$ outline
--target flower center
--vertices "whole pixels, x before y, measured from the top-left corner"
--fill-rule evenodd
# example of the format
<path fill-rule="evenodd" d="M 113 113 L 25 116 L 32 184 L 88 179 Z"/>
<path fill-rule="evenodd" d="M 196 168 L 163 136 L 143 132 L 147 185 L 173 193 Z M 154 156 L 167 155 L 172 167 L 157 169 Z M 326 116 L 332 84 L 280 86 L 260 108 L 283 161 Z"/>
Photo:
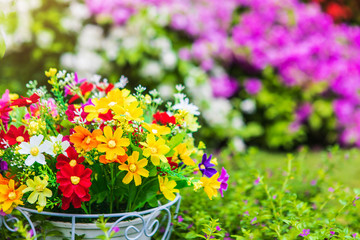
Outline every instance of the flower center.
<path fill-rule="evenodd" d="M 44 184 L 40 184 L 38 185 L 37 185 L 35 189 L 37 190 L 35 191 L 41 192 L 45 189 L 45 185 Z"/>
<path fill-rule="evenodd" d="M 8 197 L 11 201 L 12 200 L 16 199 L 16 193 L 14 192 L 10 192 L 8 195 Z"/>
<path fill-rule="evenodd" d="M 77 161 L 73 159 L 73 160 L 70 161 L 69 164 L 72 168 L 73 167 L 77 165 Z"/>
<path fill-rule="evenodd" d="M 133 163 L 132 162 L 129 166 L 129 170 L 133 173 L 136 172 L 137 168 L 137 166 Z"/>
<path fill-rule="evenodd" d="M 24 141 L 24 137 L 20 136 L 19 135 L 16 139 L 16 141 L 21 143 L 22 142 Z"/>
<path fill-rule="evenodd" d="M 71 178 L 70 179 L 72 184 L 75 185 L 79 184 L 80 180 L 81 179 L 77 176 L 71 176 Z"/>
<path fill-rule="evenodd" d="M 86 145 L 87 144 L 90 144 L 91 140 L 91 137 L 89 136 L 87 136 L 85 140 Z"/>
<path fill-rule="evenodd" d="M 206 167 L 205 168 L 204 164 L 201 164 L 199 168 L 202 170 L 204 170 Z"/>
<path fill-rule="evenodd" d="M 30 154 L 33 156 L 37 156 L 39 154 L 39 150 L 38 147 L 33 147 L 32 149 L 31 147 Z"/>
<path fill-rule="evenodd" d="M 115 148 L 116 146 L 116 142 L 114 140 L 110 140 L 109 142 L 108 140 L 108 147 L 111 148 Z"/>
<path fill-rule="evenodd" d="M 150 148 L 151 153 L 153 154 L 157 153 L 157 148 L 155 147 L 151 147 L 153 148 Z"/>

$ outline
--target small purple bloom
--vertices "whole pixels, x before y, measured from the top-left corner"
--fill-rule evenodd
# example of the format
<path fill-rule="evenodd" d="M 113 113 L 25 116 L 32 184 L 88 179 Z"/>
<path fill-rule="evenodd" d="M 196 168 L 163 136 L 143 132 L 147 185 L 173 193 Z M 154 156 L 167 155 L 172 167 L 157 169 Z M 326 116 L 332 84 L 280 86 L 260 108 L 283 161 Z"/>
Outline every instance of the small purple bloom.
<path fill-rule="evenodd" d="M 194 224 L 192 223 L 186 228 L 189 229 L 192 227 L 193 227 Z"/>
<path fill-rule="evenodd" d="M 182 222 L 183 220 L 182 216 L 180 214 L 178 217 L 178 222 Z"/>
<path fill-rule="evenodd" d="M 2 160 L 2 158 L 0 158 L 0 171 L 7 171 L 8 170 L 8 166 L 7 162 Z"/>
<path fill-rule="evenodd" d="M 329 192 L 334 192 L 335 191 L 334 188 L 330 187 L 328 189 Z"/>
<path fill-rule="evenodd" d="M 303 229 L 302 233 L 298 235 L 304 237 L 310 234 L 310 229 Z"/>
<path fill-rule="evenodd" d="M 228 188 L 228 182 L 227 184 L 229 177 L 229 176 L 225 168 L 223 166 L 220 177 L 218 179 L 219 182 L 221 183 L 219 191 L 220 192 L 222 197 L 223 197 L 223 191 L 226 191 Z"/>
<path fill-rule="evenodd" d="M 118 226 L 114 226 L 116 227 L 113 227 L 112 231 L 116 233 L 120 231 L 120 228 Z"/>
<path fill-rule="evenodd" d="M 256 223 L 254 223 L 257 219 L 257 217 L 255 217 L 251 220 L 251 224 L 254 225 Z"/>
<path fill-rule="evenodd" d="M 0 209 L 0 216 L 5 216 L 8 215 L 4 212 L 2 212 L 4 211 Z"/>
<path fill-rule="evenodd" d="M 310 184 L 313 186 L 314 186 L 318 183 L 317 182 L 316 180 L 312 180 Z"/>
<path fill-rule="evenodd" d="M 247 93 L 252 94 L 250 95 L 255 95 L 261 90 L 262 86 L 262 84 L 260 80 L 255 78 L 248 78 L 250 79 L 246 79 L 244 83 L 244 87 Z"/>
<path fill-rule="evenodd" d="M 333 235 L 336 233 L 334 231 L 330 231 L 330 234 Z"/>
<path fill-rule="evenodd" d="M 358 233 L 354 233 L 353 235 L 352 233 L 352 237 L 356 238 L 357 234 Z"/>
<path fill-rule="evenodd" d="M 202 174 L 210 178 L 215 174 L 217 173 L 216 169 L 212 168 L 212 167 L 216 166 L 215 165 L 211 163 L 211 161 L 212 155 L 209 156 L 209 158 L 207 158 L 207 154 L 206 153 L 203 155 L 202 162 L 198 165 L 200 172 L 201 170 Z"/>
<path fill-rule="evenodd" d="M 238 90 L 238 84 L 236 80 L 227 76 L 222 76 L 220 77 L 215 77 L 210 79 L 210 82 L 211 84 L 214 97 L 220 97 L 229 98 L 235 94 Z"/>
<path fill-rule="evenodd" d="M 31 239 L 34 235 L 34 233 L 32 229 L 31 228 L 28 232 L 28 233 Z"/>
<path fill-rule="evenodd" d="M 258 185 L 260 181 L 260 177 L 259 177 L 254 181 L 254 185 Z"/>
<path fill-rule="evenodd" d="M 216 226 L 216 230 L 219 231 L 221 231 L 221 228 L 218 226 Z"/>

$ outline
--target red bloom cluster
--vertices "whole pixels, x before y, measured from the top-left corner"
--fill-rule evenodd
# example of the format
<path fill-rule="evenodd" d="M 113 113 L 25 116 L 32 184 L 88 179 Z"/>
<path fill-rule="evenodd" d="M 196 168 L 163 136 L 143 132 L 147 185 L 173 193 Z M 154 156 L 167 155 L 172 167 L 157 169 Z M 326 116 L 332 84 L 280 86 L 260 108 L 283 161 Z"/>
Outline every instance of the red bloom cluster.
<path fill-rule="evenodd" d="M 68 106 L 68 108 L 65 113 L 68 117 L 68 120 L 73 123 L 75 123 L 75 118 L 80 117 L 84 120 L 87 122 L 84 124 L 91 124 L 85 120 L 88 114 L 84 111 L 84 107 L 81 107 L 81 108 L 77 110 L 73 104 L 72 106 L 72 104 Z M 76 111 L 79 111 L 79 113 L 81 112 L 80 116 L 75 114 Z"/>
<path fill-rule="evenodd" d="M 10 128 L 4 137 L 8 142 L 10 146 L 17 144 L 19 144 L 25 141 L 25 142 L 29 142 L 29 134 L 26 130 L 24 125 L 23 125 L 18 128 L 17 128 L 13 125 L 11 125 Z"/>
<path fill-rule="evenodd" d="M 80 208 L 82 202 L 90 200 L 89 188 L 92 184 L 90 180 L 92 169 L 86 168 L 81 164 L 84 160 L 83 156 L 79 158 L 77 153 L 75 149 L 69 148 L 67 151 L 68 157 L 62 154 L 58 156 L 56 166 L 59 170 L 56 175 L 57 179 L 57 183 L 60 184 L 59 188 L 63 195 L 62 202 L 62 209 L 67 211 L 71 202 L 75 209 L 76 208 Z"/>
<path fill-rule="evenodd" d="M 162 124 L 162 125 L 166 125 L 171 123 L 172 124 L 176 124 L 176 120 L 174 116 L 170 116 L 165 112 L 158 112 L 154 114 L 153 117 L 154 118 L 153 123 Z"/>
<path fill-rule="evenodd" d="M 21 107 L 28 106 L 30 105 L 38 102 L 40 98 L 35 92 L 34 94 L 32 94 L 29 98 L 23 97 L 20 98 L 15 100 L 11 103 L 11 106 L 16 106 Z"/>
<path fill-rule="evenodd" d="M 79 88 L 80 88 L 81 93 L 84 97 L 87 93 L 89 93 L 94 89 L 94 85 L 91 83 L 85 82 L 81 84 Z M 80 98 L 76 93 L 69 101 L 70 104 L 74 102 L 76 100 Z"/>
<path fill-rule="evenodd" d="M 337 22 L 345 20 L 349 20 L 352 16 L 352 12 L 350 8 L 347 6 L 343 4 L 341 4 L 331 0 L 328 1 L 324 0 L 311 0 L 320 4 L 321 4 L 327 14 L 328 14 Z"/>

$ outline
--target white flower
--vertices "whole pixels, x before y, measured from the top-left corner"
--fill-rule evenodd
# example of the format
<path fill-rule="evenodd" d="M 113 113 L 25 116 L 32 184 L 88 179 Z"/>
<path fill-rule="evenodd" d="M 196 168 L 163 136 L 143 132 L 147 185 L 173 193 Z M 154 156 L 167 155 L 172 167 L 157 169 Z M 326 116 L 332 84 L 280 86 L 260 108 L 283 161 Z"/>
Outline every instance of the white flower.
<path fill-rule="evenodd" d="M 244 142 L 241 138 L 238 137 L 234 137 L 232 140 L 233 145 L 236 151 L 239 152 L 244 152 L 246 148 L 246 146 Z"/>
<path fill-rule="evenodd" d="M 125 87 L 128 82 L 128 78 L 122 75 L 120 78 L 118 83 L 115 83 L 115 88 L 121 88 L 121 89 Z"/>
<path fill-rule="evenodd" d="M 256 102 L 255 104 L 254 100 L 250 99 L 244 99 L 246 100 L 242 101 L 240 106 L 242 111 L 243 111 L 248 114 L 251 114 L 255 112 L 256 108 Z"/>
<path fill-rule="evenodd" d="M 34 136 L 30 138 L 30 143 L 24 142 L 23 142 L 19 145 L 20 149 L 18 152 L 21 154 L 27 154 L 29 155 L 25 161 L 25 165 L 30 166 L 34 164 L 34 162 L 38 162 L 38 163 L 43 165 L 46 164 L 45 157 L 43 153 L 48 152 L 51 147 L 51 144 L 45 141 L 42 145 L 41 143 L 44 137 L 43 135 L 37 135 L 39 136 Z"/>
<path fill-rule="evenodd" d="M 185 110 L 194 115 L 200 115 L 199 108 L 195 105 L 191 103 L 189 103 L 189 99 L 187 98 L 180 100 L 180 103 L 174 105 L 173 108 L 175 110 Z"/>
<path fill-rule="evenodd" d="M 59 134 L 57 137 L 51 136 L 50 137 L 50 141 L 47 141 L 46 139 L 45 143 L 50 144 L 50 148 L 49 149 L 46 153 L 54 157 L 55 156 L 60 152 L 65 155 L 67 155 L 66 152 L 65 152 L 70 145 L 71 144 L 67 141 L 62 141 L 63 139 L 63 135 Z"/>

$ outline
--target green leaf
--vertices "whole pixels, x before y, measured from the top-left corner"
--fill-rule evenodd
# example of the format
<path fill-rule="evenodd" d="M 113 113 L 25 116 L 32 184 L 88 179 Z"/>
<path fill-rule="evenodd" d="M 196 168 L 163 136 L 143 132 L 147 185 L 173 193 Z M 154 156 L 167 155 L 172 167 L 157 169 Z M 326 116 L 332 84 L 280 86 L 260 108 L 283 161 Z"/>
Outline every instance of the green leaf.
<path fill-rule="evenodd" d="M 181 132 L 183 133 L 178 134 L 171 138 L 171 139 L 168 144 L 168 145 L 170 148 L 171 149 L 172 149 L 177 146 L 181 143 L 182 143 L 184 138 L 185 138 L 186 134 L 186 132 Z"/>

